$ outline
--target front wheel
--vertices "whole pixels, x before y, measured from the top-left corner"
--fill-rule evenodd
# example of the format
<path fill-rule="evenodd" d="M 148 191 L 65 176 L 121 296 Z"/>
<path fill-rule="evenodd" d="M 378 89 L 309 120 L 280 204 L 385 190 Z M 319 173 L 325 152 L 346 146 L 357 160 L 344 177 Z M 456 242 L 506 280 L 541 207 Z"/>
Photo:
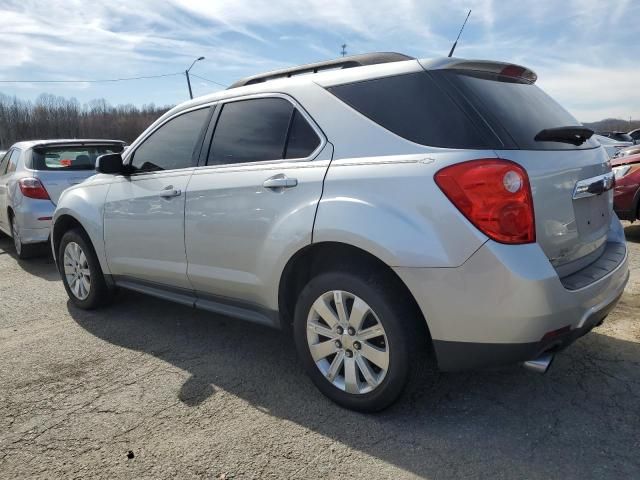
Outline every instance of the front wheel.
<path fill-rule="evenodd" d="M 77 228 L 64 233 L 59 246 L 58 265 L 65 288 L 71 301 L 78 307 L 84 309 L 93 309 L 108 303 L 111 298 L 111 292 L 107 285 L 98 260 L 92 246 L 85 233 Z"/>
<path fill-rule="evenodd" d="M 378 279 L 341 272 L 331 272 L 322 274 L 312 279 L 303 290 L 297 303 L 294 322 L 294 332 L 297 350 L 307 372 L 318 389 L 333 401 L 347 408 L 368 412 L 381 410 L 395 401 L 403 391 L 411 372 L 422 358 L 418 353 L 419 336 L 415 309 L 407 307 L 411 303 L 397 289 Z"/>

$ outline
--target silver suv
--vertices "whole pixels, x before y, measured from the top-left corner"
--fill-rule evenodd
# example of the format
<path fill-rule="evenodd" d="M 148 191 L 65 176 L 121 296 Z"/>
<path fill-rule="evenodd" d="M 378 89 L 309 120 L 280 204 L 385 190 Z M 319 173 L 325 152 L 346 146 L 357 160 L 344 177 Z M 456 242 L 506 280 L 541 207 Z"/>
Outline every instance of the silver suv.
<path fill-rule="evenodd" d="M 621 224 L 612 210 L 613 177 L 607 155 L 586 129 L 535 85 L 536 75 L 526 68 L 511 64 L 450 58 L 427 61 L 389 53 L 353 57 L 265 74 L 241 80 L 228 89 L 175 107 L 147 129 L 123 155 L 104 155 L 97 160 L 98 175 L 63 192 L 55 213 L 51 242 L 70 300 L 80 308 L 94 308 L 110 300 L 115 287 L 135 290 L 197 308 L 274 327 L 291 326 L 300 358 L 315 385 L 328 397 L 346 407 L 364 411 L 383 409 L 397 399 L 411 374 L 432 365 L 448 371 L 519 362 L 544 372 L 554 354 L 600 323 L 617 302 L 628 279 L 627 252 Z"/>

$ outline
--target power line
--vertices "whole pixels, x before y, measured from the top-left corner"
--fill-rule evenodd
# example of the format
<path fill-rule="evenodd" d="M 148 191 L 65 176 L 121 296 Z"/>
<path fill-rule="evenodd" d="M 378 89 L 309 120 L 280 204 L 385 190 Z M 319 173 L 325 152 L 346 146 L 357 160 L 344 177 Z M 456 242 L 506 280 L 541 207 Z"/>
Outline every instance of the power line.
<path fill-rule="evenodd" d="M 195 77 L 200 79 L 217 85 L 225 88 L 229 86 L 220 83 L 206 78 L 198 75 L 196 74 L 190 73 L 191 76 Z"/>
<path fill-rule="evenodd" d="M 129 77 L 125 78 L 109 79 L 67 80 L 23 80 L 25 79 L 17 80 L 0 80 L 0 83 L 99 83 L 114 82 L 135 80 L 159 78 L 179 75 L 183 75 L 184 72 L 172 73 L 149 76 Z"/>

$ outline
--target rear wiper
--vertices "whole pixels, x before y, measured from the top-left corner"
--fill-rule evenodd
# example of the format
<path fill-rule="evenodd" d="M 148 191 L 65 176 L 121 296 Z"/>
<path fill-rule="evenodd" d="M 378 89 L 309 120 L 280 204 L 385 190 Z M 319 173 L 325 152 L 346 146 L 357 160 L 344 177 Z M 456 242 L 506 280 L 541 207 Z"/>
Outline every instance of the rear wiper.
<path fill-rule="evenodd" d="M 565 127 L 560 127 L 541 130 L 534 138 L 535 141 L 546 141 L 570 143 L 577 146 L 581 145 L 589 139 L 594 133 L 594 131 L 583 126 L 567 126 Z"/>

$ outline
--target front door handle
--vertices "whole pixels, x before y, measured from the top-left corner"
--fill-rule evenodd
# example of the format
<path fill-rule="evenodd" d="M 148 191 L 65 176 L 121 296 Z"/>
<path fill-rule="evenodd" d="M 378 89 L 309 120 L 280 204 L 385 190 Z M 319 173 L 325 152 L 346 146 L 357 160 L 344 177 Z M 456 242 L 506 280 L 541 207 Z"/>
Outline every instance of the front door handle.
<path fill-rule="evenodd" d="M 181 191 L 180 189 L 176 189 L 171 186 L 167 186 L 164 190 L 160 192 L 159 196 L 163 198 L 170 198 L 180 196 L 182 192 Z"/>
<path fill-rule="evenodd" d="M 263 182 L 263 187 L 271 189 L 279 189 L 297 187 L 298 183 L 297 179 L 287 177 L 283 175 L 278 175 L 268 179 Z"/>

